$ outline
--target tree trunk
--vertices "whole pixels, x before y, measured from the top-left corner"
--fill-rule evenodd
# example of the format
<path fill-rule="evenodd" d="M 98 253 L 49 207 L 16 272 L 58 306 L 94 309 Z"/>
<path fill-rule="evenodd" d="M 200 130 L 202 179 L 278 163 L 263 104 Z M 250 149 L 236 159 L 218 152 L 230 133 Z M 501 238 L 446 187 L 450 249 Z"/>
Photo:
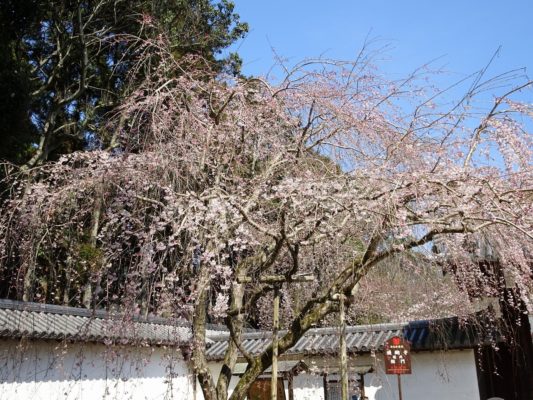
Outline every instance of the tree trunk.
<path fill-rule="evenodd" d="M 207 314 L 206 309 L 208 300 L 209 278 L 209 268 L 205 263 L 201 263 L 198 284 L 198 298 L 194 308 L 192 332 L 192 362 L 194 372 L 200 384 L 205 400 L 217 400 L 217 395 L 211 372 L 208 366 L 205 354 L 206 348 L 206 332 Z"/>
<path fill-rule="evenodd" d="M 102 192 L 101 187 L 98 187 L 95 194 L 95 197 L 93 213 L 91 219 L 91 228 L 90 232 L 89 243 L 92 248 L 96 249 L 97 242 L 97 238 L 103 203 L 102 198 Z M 94 262 L 98 263 L 102 260 L 91 260 L 89 274 L 88 275 L 88 279 L 84 288 L 82 302 L 85 308 L 91 308 L 91 304 L 93 299 L 92 280 L 92 275 L 95 266 L 91 265 L 93 261 Z"/>
<path fill-rule="evenodd" d="M 242 311 L 243 307 L 244 285 L 235 281 L 232 286 L 232 289 L 230 297 L 230 306 L 228 314 L 228 326 L 232 325 L 232 330 L 231 334 L 232 338 L 228 344 L 228 348 L 226 352 L 222 368 L 217 383 L 217 393 L 218 399 L 227 399 L 229 385 L 232 375 L 233 367 L 234 369 L 239 353 L 236 343 L 240 342 L 244 323 L 244 315 Z"/>
<path fill-rule="evenodd" d="M 317 299 L 308 309 L 303 311 L 293 322 L 289 328 L 287 333 L 279 340 L 279 354 L 282 354 L 290 348 L 295 345 L 298 340 L 311 328 L 313 324 L 317 322 L 330 312 L 333 311 L 333 302 L 325 299 L 319 300 Z M 232 394 L 229 400 L 244 400 L 251 385 L 272 363 L 272 359 L 273 349 L 271 344 L 263 353 L 255 357 L 253 365 L 246 371 L 239 381 Z"/>

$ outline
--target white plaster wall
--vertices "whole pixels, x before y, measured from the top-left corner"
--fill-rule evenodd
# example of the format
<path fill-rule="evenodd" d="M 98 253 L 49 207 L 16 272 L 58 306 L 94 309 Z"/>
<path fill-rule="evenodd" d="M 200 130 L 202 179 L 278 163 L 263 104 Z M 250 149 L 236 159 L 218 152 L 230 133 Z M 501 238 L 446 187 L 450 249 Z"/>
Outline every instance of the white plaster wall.
<path fill-rule="evenodd" d="M 404 399 L 413 400 L 479 400 L 479 393 L 474 352 L 473 350 L 465 350 L 461 351 L 431 352 L 412 353 L 412 375 L 402 375 L 402 391 Z M 369 400 L 398 400 L 398 388 L 396 375 L 385 375 L 384 370 L 383 356 L 378 353 L 375 358 L 368 355 L 360 356 L 350 359 L 349 366 L 374 366 L 375 373 L 365 375 L 365 394 Z M 333 373 L 338 370 L 338 357 L 316 357 L 303 359 L 316 374 L 301 374 L 294 379 L 294 388 L 295 400 L 323 399 L 323 379 L 318 373 L 329 370 Z"/>
<path fill-rule="evenodd" d="M 13 340 L 1 340 L 0 345 L 0 400 L 17 400 L 21 399 L 38 400 L 89 400 L 104 399 L 123 400 L 192 399 L 192 379 L 186 364 L 177 351 L 158 347 L 147 348 L 126 346 L 106 346 L 102 344 L 64 343 L 48 341 L 21 342 Z"/>
<path fill-rule="evenodd" d="M 157 347 L 148 348 L 125 346 L 108 347 L 102 344 L 63 343 L 48 341 L 29 341 L 1 340 L 0 345 L 0 400 L 28 399 L 33 400 L 91 400 L 102 399 L 117 400 L 194 399 L 194 387 L 191 373 L 178 351 Z M 411 400 L 479 400 L 474 352 L 470 350 L 412 354 L 413 375 L 402 375 L 403 398 Z M 366 394 L 370 400 L 398 400 L 396 376 L 384 374 L 382 357 L 379 353 L 376 358 L 364 356 L 351 360 L 349 364 L 374 365 L 376 372 L 365 376 Z M 320 375 L 300 374 L 294 378 L 294 400 L 323 400 L 323 379 Z M 305 361 L 318 367 L 322 364 L 333 366 L 336 360 L 316 359 Z M 218 377 L 221 363 L 210 363 L 214 378 Z M 239 379 L 233 376 L 229 386 L 230 395 Z M 196 400 L 203 400 L 201 388 L 196 384 Z"/>
<path fill-rule="evenodd" d="M 301 374 L 293 378 L 293 391 L 295 400 L 324 400 L 323 377 L 318 375 L 306 374 Z M 287 392 L 287 399 L 289 398 Z"/>
<path fill-rule="evenodd" d="M 479 393 L 474 352 L 472 349 L 462 351 L 412 353 L 412 374 L 401 376 L 403 398 L 411 400 L 447 400 L 451 399 L 458 400 L 479 400 Z M 365 393 L 369 400 L 398 400 L 398 390 L 397 375 L 385 375 L 381 354 L 376 357 L 376 373 L 365 375 Z"/>

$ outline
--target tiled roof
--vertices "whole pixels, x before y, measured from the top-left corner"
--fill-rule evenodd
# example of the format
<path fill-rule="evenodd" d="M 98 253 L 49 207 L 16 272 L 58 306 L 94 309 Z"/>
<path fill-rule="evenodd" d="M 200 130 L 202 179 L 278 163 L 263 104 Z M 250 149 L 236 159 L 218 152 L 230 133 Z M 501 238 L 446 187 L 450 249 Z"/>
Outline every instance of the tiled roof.
<path fill-rule="evenodd" d="M 47 339 L 100 342 L 125 343 L 145 343 L 159 345 L 178 345 L 190 339 L 190 330 L 184 323 L 160 318 L 141 318 L 125 319 L 121 314 L 113 314 L 99 310 L 92 310 L 7 300 L 0 300 L 0 337 L 18 338 Z"/>
<path fill-rule="evenodd" d="M 91 310 L 76 308 L 6 300 L 0 300 L 0 337 L 17 338 L 47 339 L 112 343 L 137 343 L 157 345 L 182 345 L 191 339 L 191 332 L 189 324 L 181 320 L 173 320 L 156 317 L 141 318 L 135 317 L 127 319 L 122 314 L 114 314 L 101 310 Z M 407 323 L 352 326 L 346 328 L 347 350 L 351 353 L 361 353 L 382 350 L 384 342 L 394 336 L 402 336 L 410 342 L 414 351 L 427 350 L 471 348 L 482 343 L 490 343 L 494 334 L 481 333 L 471 327 L 463 327 L 456 318 L 428 321 L 419 321 Z M 339 328 L 316 328 L 310 330 L 291 348 L 285 354 L 302 355 L 337 354 L 339 347 Z M 222 359 L 228 344 L 229 333 L 219 326 L 209 325 L 207 331 L 207 358 L 213 360 Z M 252 354 L 260 354 L 271 342 L 271 333 L 266 331 L 248 331 L 243 332 L 243 349 Z M 281 331 L 280 336 L 286 332 Z"/>
<path fill-rule="evenodd" d="M 461 327 L 456 318 L 431 321 L 421 321 L 399 324 L 388 324 L 353 326 L 346 327 L 347 350 L 351 353 L 364 353 L 372 350 L 381 351 L 385 341 L 395 336 L 402 336 L 410 342 L 413 351 L 427 350 L 472 348 L 481 342 L 480 335 L 475 334 L 473 328 Z M 309 330 L 285 355 L 304 354 L 310 355 L 329 354 L 337 354 L 339 350 L 339 328 L 317 328 Z M 243 333 L 242 347 L 251 354 L 258 354 L 268 347 L 271 342 L 271 333 L 267 332 Z M 208 358 L 212 360 L 222 359 L 228 344 L 228 336 L 224 335 L 210 336 L 214 342 L 207 352 Z M 286 332 L 281 331 L 280 336 Z"/>

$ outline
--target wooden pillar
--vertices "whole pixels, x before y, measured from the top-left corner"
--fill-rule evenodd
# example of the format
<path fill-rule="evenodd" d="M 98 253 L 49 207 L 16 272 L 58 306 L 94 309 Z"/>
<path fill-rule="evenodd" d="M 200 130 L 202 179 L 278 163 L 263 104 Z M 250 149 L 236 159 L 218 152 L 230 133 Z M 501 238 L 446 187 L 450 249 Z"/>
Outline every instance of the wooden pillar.
<path fill-rule="evenodd" d="M 289 400 L 294 400 L 294 395 L 293 378 L 293 374 L 291 371 L 288 376 L 288 384 Z"/>
<path fill-rule="evenodd" d="M 347 350 L 346 335 L 345 310 L 345 305 L 344 303 L 345 297 L 342 293 L 339 296 L 339 313 L 340 335 L 340 361 L 341 383 L 341 400 L 348 400 L 349 393 L 348 376 Z"/>
<path fill-rule="evenodd" d="M 196 373 L 193 372 L 192 376 L 193 380 L 193 400 L 196 400 L 197 398 L 197 377 Z"/>
<path fill-rule="evenodd" d="M 272 348 L 272 363 L 271 370 L 272 368 L 271 384 L 271 400 L 277 400 L 278 367 L 277 363 L 278 359 L 278 342 L 279 320 L 279 312 L 280 294 L 279 287 L 280 286 L 276 285 L 274 291 L 273 318 L 273 325 Z"/>
<path fill-rule="evenodd" d="M 399 400 L 403 400 L 402 392 L 401 379 L 401 375 L 399 374 L 397 374 L 398 389 L 399 395 Z"/>
<path fill-rule="evenodd" d="M 323 378 L 324 397 L 324 400 L 328 400 L 328 380 L 327 373 L 324 373 Z"/>
<path fill-rule="evenodd" d="M 360 374 L 360 386 L 359 384 L 360 390 L 360 395 L 361 399 L 364 399 L 365 397 L 365 388 L 364 375 L 366 374 Z"/>

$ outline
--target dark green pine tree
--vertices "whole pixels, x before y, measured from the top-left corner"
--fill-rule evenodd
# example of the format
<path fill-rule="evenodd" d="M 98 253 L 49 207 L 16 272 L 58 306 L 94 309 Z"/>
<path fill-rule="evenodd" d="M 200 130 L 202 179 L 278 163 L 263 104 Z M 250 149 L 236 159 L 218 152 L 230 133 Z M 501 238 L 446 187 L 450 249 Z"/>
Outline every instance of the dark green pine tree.
<path fill-rule="evenodd" d="M 175 57 L 179 58 L 191 54 L 201 56 L 210 68 L 235 74 L 239 74 L 240 60 L 235 53 L 221 59 L 222 51 L 247 33 L 247 24 L 240 22 L 232 1 L 185 0 L 2 0 L 0 10 L 0 50 L 3 54 L 0 58 L 0 158 L 30 167 L 73 151 L 112 145 L 112 135 L 107 132 L 106 122 L 125 94 L 150 72 L 150 64 L 133 72 L 132 67 L 143 46 L 142 39 L 152 39 L 163 33 L 171 42 Z"/>

